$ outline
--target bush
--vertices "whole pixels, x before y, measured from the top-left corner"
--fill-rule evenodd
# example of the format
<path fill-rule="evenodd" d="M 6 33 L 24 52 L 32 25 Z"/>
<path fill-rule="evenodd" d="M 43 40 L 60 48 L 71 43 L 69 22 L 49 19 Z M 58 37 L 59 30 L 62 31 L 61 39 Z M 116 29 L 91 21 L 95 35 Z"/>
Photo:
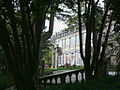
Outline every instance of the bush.
<path fill-rule="evenodd" d="M 73 65 L 73 68 L 76 68 L 77 66 L 78 65 Z"/>
<path fill-rule="evenodd" d="M 45 69 L 44 71 L 44 75 L 48 75 L 54 73 L 52 72 L 56 70 L 52 69 Z"/>
<path fill-rule="evenodd" d="M 14 83 L 11 73 L 7 71 L 5 71 L 1 74 L 3 75 L 0 77 L 0 90 L 4 90 L 8 87 Z"/>
<path fill-rule="evenodd" d="M 4 76 L 0 77 L 0 90 L 4 90 L 8 85 L 8 76 Z"/>
<path fill-rule="evenodd" d="M 66 68 L 70 68 L 70 64 L 66 63 L 65 66 Z"/>

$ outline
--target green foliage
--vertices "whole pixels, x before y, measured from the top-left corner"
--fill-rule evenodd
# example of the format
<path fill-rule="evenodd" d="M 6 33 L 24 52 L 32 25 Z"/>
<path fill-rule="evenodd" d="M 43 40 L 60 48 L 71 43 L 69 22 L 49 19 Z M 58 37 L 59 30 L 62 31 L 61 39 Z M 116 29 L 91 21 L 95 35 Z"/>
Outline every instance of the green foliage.
<path fill-rule="evenodd" d="M 3 72 L 1 77 L 0 78 L 0 90 L 4 90 L 5 89 L 14 83 L 11 73 L 7 72 L 9 71 L 4 71 L 6 72 Z"/>
<path fill-rule="evenodd" d="M 73 30 L 77 28 L 78 28 L 78 17 L 76 16 L 71 16 L 66 22 L 66 23 L 68 26 L 69 27 L 65 29 L 66 31 Z"/>
<path fill-rule="evenodd" d="M 56 69 L 48 68 L 44 70 L 44 75 L 48 75 L 53 73 L 55 71 L 61 71 L 61 72 L 65 70 L 74 70 L 83 69 L 85 67 L 75 67 L 77 68 L 72 67 L 66 68 L 60 67 Z"/>
<path fill-rule="evenodd" d="M 44 75 L 48 75 L 53 73 L 53 72 L 57 70 L 51 69 L 45 69 L 44 71 Z"/>
<path fill-rule="evenodd" d="M 68 16 L 66 20 L 64 20 L 66 23 L 68 27 L 69 28 L 65 28 L 66 31 L 72 30 L 76 30 L 74 29 L 78 28 L 78 24 L 80 24 L 78 22 L 77 9 L 78 8 L 74 7 L 75 8 L 70 11 L 73 12 L 71 16 L 70 14 L 69 18 Z M 103 8 L 101 6 L 97 6 L 96 9 L 96 13 L 95 11 L 96 17 L 96 29 L 99 33 L 100 25 L 102 22 L 101 23 L 103 16 Z M 81 23 L 84 25 L 87 19 L 87 13 L 86 15 L 85 11 L 84 7 L 85 9 L 84 5 L 84 0 L 80 2 L 83 2 L 81 5 L 81 7 L 80 7 L 82 11 L 81 10 L 82 14 L 81 12 L 82 18 L 81 19 Z"/>
<path fill-rule="evenodd" d="M 35 90 L 33 83 L 35 76 L 38 70 L 39 56 L 41 39 L 41 35 L 44 29 L 45 22 L 46 18 L 47 11 L 50 10 L 52 15 L 52 6 L 55 6 L 58 1 L 60 0 L 56 0 L 54 3 L 55 0 L 0 0 L 0 46 L 2 46 L 3 50 L 4 51 L 7 58 L 7 62 L 11 71 L 13 76 L 16 83 L 17 90 L 31 90 L 29 89 Z M 52 35 L 53 30 L 50 29 L 47 33 L 47 34 L 45 37 L 44 35 L 46 41 L 46 37 L 47 36 L 49 36 L 47 39 Z M 50 24 L 50 27 L 54 26 L 52 25 L 54 24 Z M 0 56 L 2 52 L 0 50 Z M 55 16 L 53 14 L 53 17 L 52 18 Z M 52 21 L 51 18 L 50 21 Z"/>
<path fill-rule="evenodd" d="M 4 65 L 5 67 L 7 64 L 5 54 L 1 46 L 0 48 L 0 64 Z"/>
<path fill-rule="evenodd" d="M 45 63 L 49 65 L 50 64 L 51 66 L 52 60 L 52 45 L 49 40 L 45 41 L 44 41 L 41 46 L 40 55 L 41 59 L 45 60 Z"/>
<path fill-rule="evenodd" d="M 63 70 L 74 70 L 79 69 L 83 69 L 85 67 L 80 66 L 76 66 L 74 69 L 72 66 L 68 68 L 64 67 L 65 68 L 61 67 L 60 67 L 56 69 L 52 68 L 54 69 L 51 68 L 49 69 L 45 69 L 49 71 L 50 69 L 50 71 Z"/>
<path fill-rule="evenodd" d="M 7 88 L 8 84 L 8 76 L 5 75 L 5 76 L 0 77 L 0 90 L 5 90 L 3 89 Z"/>
<path fill-rule="evenodd" d="M 120 24 L 120 1 L 118 0 L 108 0 L 113 3 L 113 7 L 112 8 L 114 11 L 114 18 L 117 24 Z"/>

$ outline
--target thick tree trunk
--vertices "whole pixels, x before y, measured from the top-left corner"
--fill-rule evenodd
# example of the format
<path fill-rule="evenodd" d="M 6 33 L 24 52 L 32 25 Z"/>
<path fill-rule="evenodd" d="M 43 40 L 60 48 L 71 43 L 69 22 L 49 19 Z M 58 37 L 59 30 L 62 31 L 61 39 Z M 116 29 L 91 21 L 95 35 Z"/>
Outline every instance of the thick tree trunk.
<path fill-rule="evenodd" d="M 90 69 L 90 63 L 86 62 L 84 63 L 85 71 L 85 76 L 86 80 L 91 80 L 92 79 L 92 75 Z M 85 60 L 86 60 L 86 59 L 85 58 Z"/>
<path fill-rule="evenodd" d="M 31 73 L 30 72 L 27 72 L 27 73 L 23 73 L 23 71 L 22 72 L 19 70 L 19 68 L 17 68 L 17 66 L 16 66 L 16 69 L 13 70 L 13 68 L 12 65 L 15 63 L 11 64 L 9 63 L 10 62 L 10 60 L 8 61 L 8 64 L 11 71 L 12 75 L 13 76 L 14 80 L 17 90 L 37 90 L 35 89 L 34 81 L 33 81 L 33 77 L 34 75 L 31 75 Z M 19 66 L 18 66 L 19 67 Z M 15 67 L 14 68 L 15 68 Z M 30 76 L 31 75 L 31 76 Z"/>
<path fill-rule="evenodd" d="M 95 75 L 95 78 L 100 78 L 104 77 L 107 73 L 107 61 L 105 59 L 102 63 L 102 65 L 98 67 L 98 69 Z"/>
<path fill-rule="evenodd" d="M 16 78 L 16 84 L 17 90 L 36 90 L 36 89 L 32 81 L 22 80 L 17 80 Z"/>

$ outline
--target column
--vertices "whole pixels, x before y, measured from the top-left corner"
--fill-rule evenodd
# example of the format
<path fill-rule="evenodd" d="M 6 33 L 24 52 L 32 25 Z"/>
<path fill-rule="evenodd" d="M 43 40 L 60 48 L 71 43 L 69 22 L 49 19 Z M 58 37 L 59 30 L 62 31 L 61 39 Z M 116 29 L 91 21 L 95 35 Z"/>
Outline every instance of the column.
<path fill-rule="evenodd" d="M 52 67 L 50 68 L 54 68 L 55 64 L 54 65 L 55 61 L 55 54 L 56 53 L 52 52 Z"/>
<path fill-rule="evenodd" d="M 55 68 L 59 67 L 58 66 L 58 53 L 56 51 L 55 60 Z"/>
<path fill-rule="evenodd" d="M 63 55 L 62 53 L 63 57 L 62 56 L 63 60 L 62 65 L 64 65 L 64 53 Z"/>
<path fill-rule="evenodd" d="M 76 50 L 75 53 L 75 65 L 77 65 L 76 54 Z"/>
<path fill-rule="evenodd" d="M 77 42 L 77 35 L 75 35 L 75 49 L 74 47 L 75 53 L 75 65 L 77 65 L 76 54 L 76 52 L 77 48 L 76 50 Z"/>

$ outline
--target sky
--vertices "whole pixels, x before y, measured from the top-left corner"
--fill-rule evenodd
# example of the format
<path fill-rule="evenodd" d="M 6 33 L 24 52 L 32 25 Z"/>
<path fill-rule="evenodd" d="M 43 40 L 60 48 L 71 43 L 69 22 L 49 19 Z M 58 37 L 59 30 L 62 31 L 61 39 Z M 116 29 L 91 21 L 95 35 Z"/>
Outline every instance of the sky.
<path fill-rule="evenodd" d="M 53 31 L 53 35 L 57 32 L 58 32 L 68 27 L 67 26 L 64 22 L 65 21 L 57 20 L 55 17 L 54 27 Z M 104 4 L 102 2 L 105 0 L 100 0 L 99 5 L 104 6 Z M 46 21 L 46 26 L 47 26 L 49 26 L 49 22 L 47 21 Z M 48 31 L 48 27 L 47 28 Z"/>
<path fill-rule="evenodd" d="M 58 20 L 55 18 L 54 24 L 53 35 L 57 32 L 58 32 L 68 27 L 67 26 L 64 22 L 65 21 Z M 49 22 L 47 20 L 46 22 L 46 26 L 50 26 L 49 25 Z M 48 31 L 48 27 L 47 28 Z"/>

